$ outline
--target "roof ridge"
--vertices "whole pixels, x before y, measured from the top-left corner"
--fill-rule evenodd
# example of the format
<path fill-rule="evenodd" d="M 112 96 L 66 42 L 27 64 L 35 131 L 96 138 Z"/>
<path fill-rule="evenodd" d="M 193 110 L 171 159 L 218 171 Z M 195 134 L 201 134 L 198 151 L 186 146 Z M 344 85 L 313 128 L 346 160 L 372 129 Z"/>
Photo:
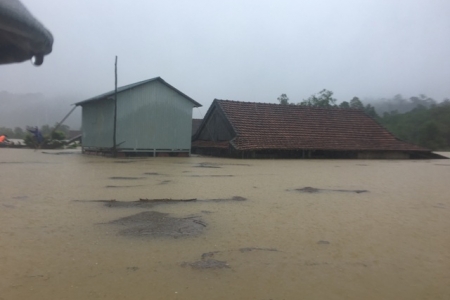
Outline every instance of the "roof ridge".
<path fill-rule="evenodd" d="M 314 106 L 310 106 L 295 104 L 282 105 L 277 103 L 260 102 L 244 101 L 240 100 L 220 99 L 215 98 L 214 100 L 216 100 L 222 102 L 247 103 L 245 104 L 256 104 L 269 105 L 283 107 L 298 107 L 310 109 L 331 110 L 340 110 L 364 112 L 364 110 L 359 108 L 342 108 L 337 106 L 323 107 Z"/>
<path fill-rule="evenodd" d="M 173 86 L 168 83 L 163 79 L 159 76 L 140 81 L 130 84 L 123 86 L 118 87 L 117 89 L 117 93 L 120 93 L 134 88 L 153 81 L 159 81 L 175 91 L 193 103 L 197 107 L 201 107 L 202 105 Z M 100 94 L 96 96 L 89 98 L 85 100 L 74 103 L 74 105 L 78 106 L 84 104 L 88 102 L 100 100 L 106 98 L 115 94 L 115 90 L 112 90 L 105 93 Z"/>

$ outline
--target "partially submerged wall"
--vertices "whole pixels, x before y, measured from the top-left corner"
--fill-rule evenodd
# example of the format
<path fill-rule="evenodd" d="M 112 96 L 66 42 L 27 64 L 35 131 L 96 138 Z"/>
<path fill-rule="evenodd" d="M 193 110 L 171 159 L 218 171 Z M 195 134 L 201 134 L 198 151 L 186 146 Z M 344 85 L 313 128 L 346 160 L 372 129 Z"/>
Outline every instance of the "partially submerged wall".
<path fill-rule="evenodd" d="M 357 154 L 357 158 L 360 159 L 408 159 L 410 158 L 410 154 L 406 152 L 394 151 L 366 151 L 362 152 L 358 152 Z"/>
<path fill-rule="evenodd" d="M 280 158 L 295 159 L 421 159 L 446 158 L 430 152 L 416 152 L 412 153 L 405 151 L 352 151 L 308 150 L 262 150 L 238 151 L 230 149 L 226 149 L 210 147 L 193 147 L 191 152 L 200 155 L 239 158 L 272 159 Z"/>

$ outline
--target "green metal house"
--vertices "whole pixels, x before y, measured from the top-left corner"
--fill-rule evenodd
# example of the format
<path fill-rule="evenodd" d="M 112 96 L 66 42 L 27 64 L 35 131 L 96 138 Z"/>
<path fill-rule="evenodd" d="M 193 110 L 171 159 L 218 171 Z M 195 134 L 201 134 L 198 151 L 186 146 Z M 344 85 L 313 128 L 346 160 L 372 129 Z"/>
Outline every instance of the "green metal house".
<path fill-rule="evenodd" d="M 121 87 L 117 89 L 116 148 L 118 153 L 124 155 L 149 155 L 153 156 L 174 155 L 189 155 L 191 147 L 192 123 L 192 111 L 194 107 L 198 107 L 202 105 L 161 79 L 160 77 L 150 79 Z M 103 154 L 111 153 L 113 149 L 114 123 L 114 90 L 74 104 L 82 107 L 82 148 L 84 153 L 93 152 Z"/>

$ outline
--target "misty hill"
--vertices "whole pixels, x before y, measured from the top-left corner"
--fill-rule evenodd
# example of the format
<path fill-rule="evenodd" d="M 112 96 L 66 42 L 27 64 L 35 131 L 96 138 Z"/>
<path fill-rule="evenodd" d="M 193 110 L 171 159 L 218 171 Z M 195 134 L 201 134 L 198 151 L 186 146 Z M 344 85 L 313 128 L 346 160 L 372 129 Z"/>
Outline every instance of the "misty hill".
<path fill-rule="evenodd" d="M 418 96 L 413 96 L 409 98 L 405 98 L 400 94 L 398 94 L 391 98 L 373 99 L 369 98 L 363 99 L 364 104 L 371 104 L 375 109 L 377 113 L 381 116 L 385 113 L 389 113 L 393 112 L 400 113 L 405 113 L 413 110 L 418 107 L 422 107 L 429 108 L 438 104 L 438 102 L 432 98 L 428 97 L 425 95 L 421 94 Z M 447 99 L 442 100 L 446 101 Z"/>
<path fill-rule="evenodd" d="M 14 94 L 4 91 L 0 93 L 0 102 L 1 106 L 0 113 L 0 127 L 7 127 L 11 128 L 18 127 L 25 128 L 27 125 L 40 127 L 46 124 L 52 125 L 62 120 L 65 115 L 73 108 L 72 104 L 80 100 L 68 97 L 54 98 L 49 98 L 39 93 Z M 81 108 L 77 108 L 64 123 L 72 129 L 76 130 L 81 127 Z"/>

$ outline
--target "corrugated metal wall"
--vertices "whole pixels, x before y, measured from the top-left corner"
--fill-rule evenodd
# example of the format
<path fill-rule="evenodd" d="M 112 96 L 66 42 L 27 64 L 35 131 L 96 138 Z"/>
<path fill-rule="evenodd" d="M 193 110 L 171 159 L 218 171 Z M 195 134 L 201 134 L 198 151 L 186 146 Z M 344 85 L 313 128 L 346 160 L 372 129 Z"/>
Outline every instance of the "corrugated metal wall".
<path fill-rule="evenodd" d="M 113 128 L 114 106 L 114 102 L 110 100 L 104 100 L 102 101 L 95 101 L 84 105 L 82 111 L 82 141 L 83 147 L 108 148 L 112 147 L 113 143 Z"/>
<path fill-rule="evenodd" d="M 192 123 L 192 111 L 194 104 L 183 96 L 159 81 L 154 81 L 123 92 L 118 94 L 117 109 L 117 131 L 116 140 L 119 145 L 118 150 L 137 151 L 190 151 Z M 114 104 L 112 100 L 100 100 L 83 106 L 83 147 L 112 147 L 112 140 Z"/>

